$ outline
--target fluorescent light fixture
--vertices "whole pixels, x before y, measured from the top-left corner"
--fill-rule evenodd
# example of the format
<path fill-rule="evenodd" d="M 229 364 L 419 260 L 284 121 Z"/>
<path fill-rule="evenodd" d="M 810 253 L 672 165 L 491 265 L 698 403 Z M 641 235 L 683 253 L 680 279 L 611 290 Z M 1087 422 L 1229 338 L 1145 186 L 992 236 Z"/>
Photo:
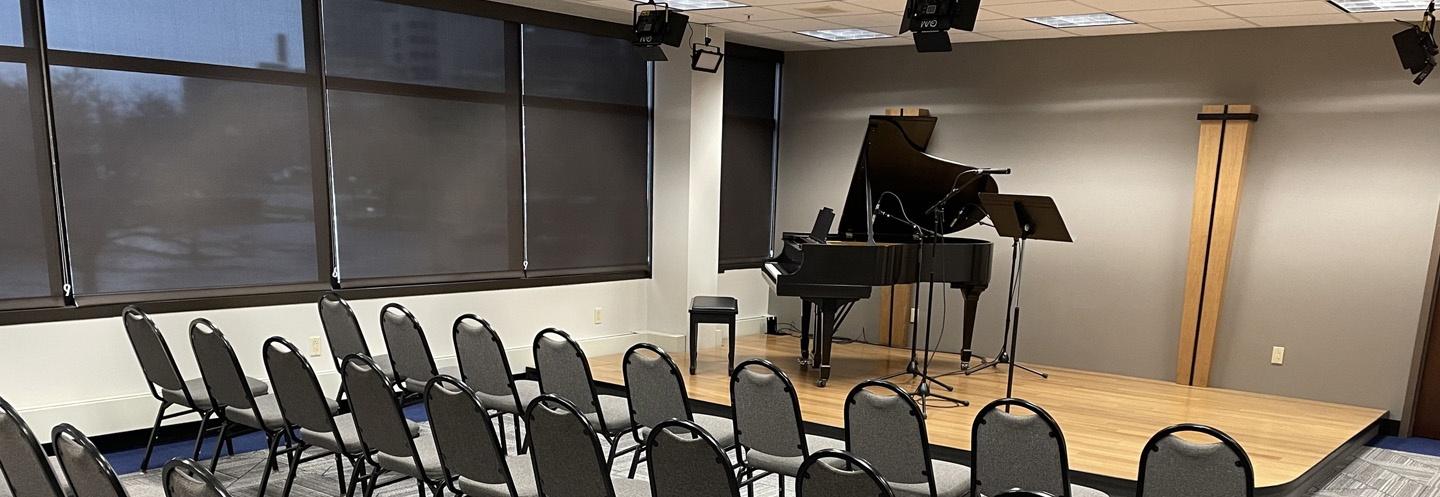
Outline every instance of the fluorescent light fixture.
<path fill-rule="evenodd" d="M 741 3 L 728 0 L 667 0 L 668 5 L 674 9 L 683 11 L 719 9 L 741 7 L 748 7 L 748 4 Z M 635 3 L 645 3 L 644 0 L 640 0 Z"/>
<path fill-rule="evenodd" d="M 1035 17 L 1029 17 L 1024 20 L 1055 28 L 1071 28 L 1101 26 L 1133 24 L 1135 22 L 1107 13 L 1091 13 L 1089 14 L 1066 15 Z"/>
<path fill-rule="evenodd" d="M 893 35 L 857 28 L 843 28 L 841 29 L 827 29 L 803 31 L 798 31 L 797 34 L 803 35 L 828 41 L 842 41 L 859 40 L 883 38 L 891 38 Z"/>
<path fill-rule="evenodd" d="M 1349 13 L 1416 10 L 1425 10 L 1430 0 L 1331 0 L 1330 3 Z"/>

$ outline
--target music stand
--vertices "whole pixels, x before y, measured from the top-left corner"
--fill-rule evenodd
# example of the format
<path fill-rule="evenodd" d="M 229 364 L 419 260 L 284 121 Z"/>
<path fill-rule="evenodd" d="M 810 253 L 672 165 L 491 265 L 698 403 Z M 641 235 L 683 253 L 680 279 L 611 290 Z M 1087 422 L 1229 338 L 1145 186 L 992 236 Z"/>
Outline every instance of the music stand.
<path fill-rule="evenodd" d="M 1006 397 L 1012 397 L 1014 369 L 1018 367 L 1047 379 L 1047 374 L 1015 363 L 1020 317 L 1020 284 L 1022 275 L 1025 245 L 1027 240 L 1039 240 L 1069 243 L 1074 242 L 1052 197 L 988 193 L 981 192 L 979 196 L 983 207 L 999 235 L 1012 238 L 1012 258 L 1010 284 L 1005 325 L 1005 339 L 1000 352 L 994 359 L 971 369 L 964 369 L 945 374 L 964 374 L 969 375 L 984 369 L 1004 364 L 1008 365 Z"/>

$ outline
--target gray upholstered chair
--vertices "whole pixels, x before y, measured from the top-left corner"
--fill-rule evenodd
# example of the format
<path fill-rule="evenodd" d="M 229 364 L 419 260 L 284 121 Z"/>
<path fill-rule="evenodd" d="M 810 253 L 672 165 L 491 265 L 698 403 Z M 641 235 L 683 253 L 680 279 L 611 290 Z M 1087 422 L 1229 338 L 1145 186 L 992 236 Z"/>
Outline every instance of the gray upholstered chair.
<path fill-rule="evenodd" d="M 114 469 L 90 440 L 80 431 L 68 423 L 63 423 L 52 429 L 52 446 L 66 479 L 69 483 L 75 497 L 128 497 Z"/>
<path fill-rule="evenodd" d="M 165 464 L 162 474 L 162 487 L 166 497 L 231 497 L 212 472 L 197 464 L 194 460 L 186 459 L 174 459 Z"/>
<path fill-rule="evenodd" d="M 540 395 L 539 382 L 534 380 L 514 380 L 503 342 L 488 322 L 472 314 L 465 314 L 456 319 L 453 326 L 453 338 L 462 381 L 473 389 L 484 406 L 494 412 L 492 416 L 499 419 L 501 430 L 505 430 L 504 417 L 507 413 L 513 418 L 515 426 L 515 442 L 520 453 L 524 453 L 524 448 L 520 438 L 522 425 L 521 417 L 527 404 Z M 502 436 L 500 442 L 504 448 L 505 442 Z"/>
<path fill-rule="evenodd" d="M 807 456 L 800 467 L 797 479 L 797 494 L 801 497 L 894 497 L 894 493 L 885 479 L 867 462 L 844 451 L 833 449 L 824 449 Z"/>
<path fill-rule="evenodd" d="M 684 420 L 672 419 L 658 424 L 651 430 L 645 444 L 648 457 L 648 476 L 653 497 L 739 497 L 739 484 L 722 444 L 696 423 Z"/>
<path fill-rule="evenodd" d="M 441 374 L 446 374 L 459 377 L 460 372 L 454 368 L 437 368 L 425 334 L 417 319 L 409 310 L 397 303 L 391 303 L 384 306 L 380 313 L 381 326 L 396 384 L 407 394 L 422 395 L 429 380 Z"/>
<path fill-rule="evenodd" d="M 645 481 L 612 477 L 609 462 L 602 453 L 594 426 L 575 405 L 568 400 L 552 394 L 545 394 L 533 401 L 527 408 L 526 419 L 530 427 L 531 459 L 538 489 L 542 495 L 557 497 L 589 496 L 600 497 L 650 497 L 650 485 Z"/>
<path fill-rule="evenodd" d="M 578 344 L 566 332 L 553 328 L 547 328 L 536 335 L 533 343 L 534 365 L 539 372 L 541 391 L 546 394 L 551 394 L 572 402 L 596 431 L 604 436 L 610 447 L 606 462 L 607 467 L 617 456 L 634 451 L 638 445 L 619 451 L 618 446 L 623 436 L 633 429 L 627 398 L 610 395 L 601 395 L 597 393 L 586 355 Z"/>
<path fill-rule="evenodd" d="M 464 383 L 451 377 L 442 375 L 431 380 L 425 394 L 425 405 L 441 463 L 455 493 L 473 497 L 534 497 L 539 495 L 535 482 L 529 457 L 522 455 L 509 456 L 490 420 L 489 410 L 483 403 L 477 393 Z"/>
<path fill-rule="evenodd" d="M 1142 451 L 1136 497 L 1251 497 L 1254 493 L 1254 470 L 1247 453 L 1233 438 L 1218 429 L 1199 424 L 1180 424 L 1163 429 L 1152 436 Z M 1193 442 L 1180 437 L 1179 433 L 1197 433 L 1216 440 L 1210 443 Z"/>
<path fill-rule="evenodd" d="M 371 357 L 388 375 L 390 366 L 388 356 L 384 354 L 375 355 L 371 353 L 358 320 L 348 302 L 335 292 L 326 292 L 317 303 L 321 321 L 337 371 L 344 358 L 352 354 L 358 354 Z"/>
<path fill-rule="evenodd" d="M 674 419 L 691 421 L 700 426 L 724 448 L 728 450 L 735 445 L 734 423 L 731 419 L 712 415 L 694 414 L 691 410 L 682 372 L 667 353 L 654 344 L 643 343 L 632 346 L 623 357 L 623 374 L 627 390 L 630 416 L 637 428 L 633 432 L 636 444 L 641 447 L 633 458 L 629 475 L 633 478 L 640 459 L 640 452 L 647 450 L 644 443 L 651 429 L 664 422 Z"/>
<path fill-rule="evenodd" d="M 779 479 L 780 488 L 783 493 L 785 477 L 798 477 L 802 463 L 812 451 L 843 448 L 845 442 L 831 438 L 805 434 L 796 390 L 787 375 L 771 362 L 763 359 L 752 359 L 740 363 L 732 372 L 730 388 L 737 445 L 742 454 L 744 483 L 753 488 L 754 481 L 773 474 Z"/>
<path fill-rule="evenodd" d="M 955 497 L 967 494 L 971 486 L 971 470 L 961 465 L 932 459 L 924 415 L 919 406 L 907 393 L 890 382 L 871 380 L 859 384 L 848 394 L 845 405 L 845 420 L 847 439 L 846 450 L 857 457 L 863 458 L 883 475 L 897 497 Z"/>
<path fill-rule="evenodd" d="M 1058 497 L 1106 497 L 1105 492 L 1070 483 L 1067 451 L 1063 434 L 1055 420 L 1039 406 L 1021 399 L 1007 398 L 993 401 L 979 410 L 972 426 L 972 462 L 974 469 L 971 495 L 975 497 L 988 495 L 993 496 L 1015 489 L 1048 493 Z M 1006 412 L 1016 408 L 1029 413 Z"/>
<path fill-rule="evenodd" d="M 371 454 L 370 461 L 376 467 L 368 473 L 367 491 L 372 492 L 378 485 L 378 477 L 385 472 L 394 472 L 417 481 L 422 497 L 428 487 L 434 497 L 441 497 L 445 486 L 445 471 L 441 464 L 432 433 L 423 433 L 418 437 L 413 436 L 398 399 L 393 396 L 395 385 L 372 359 L 358 354 L 347 357 L 342 364 L 342 379 L 349 397 L 356 428 L 365 452 Z"/>
<path fill-rule="evenodd" d="M 262 472 L 258 490 L 260 496 L 264 497 L 271 470 L 276 464 L 279 447 L 282 437 L 287 441 L 287 452 L 290 445 L 290 424 L 285 420 L 275 396 L 269 395 L 257 398 L 249 388 L 244 373 L 231 345 L 219 328 L 205 318 L 196 318 L 190 324 L 190 339 L 209 395 L 213 399 L 222 420 L 221 435 L 222 440 L 232 425 L 239 425 L 263 432 L 266 436 L 267 458 Z M 213 471 L 218 460 L 219 448 L 218 443 L 209 468 Z M 339 408 L 336 404 L 328 407 L 332 413 Z"/>
<path fill-rule="evenodd" d="M 337 469 L 336 473 L 340 492 L 348 496 L 353 494 L 355 486 L 365 477 L 363 473 L 365 452 L 354 423 L 354 418 L 348 414 L 334 415 L 332 401 L 325 396 L 310 363 L 297 347 L 288 341 L 278 336 L 265 341 L 262 355 L 282 417 L 288 425 L 294 426 L 297 437 L 289 461 L 290 465 L 282 495 L 288 495 L 300 464 L 328 456 L 334 456 Z M 343 461 L 348 461 L 353 469 L 347 484 Z M 303 454 L 312 447 L 324 451 L 306 458 Z M 411 434 L 418 435 L 418 425 L 410 424 Z"/>
<path fill-rule="evenodd" d="M 0 476 L 4 476 L 12 497 L 67 497 L 65 492 L 38 440 L 27 424 L 14 408 L 4 399 L 0 397 Z"/>
<path fill-rule="evenodd" d="M 198 459 L 208 423 L 215 414 L 213 404 L 201 377 L 185 381 L 180 374 L 172 353 L 159 329 L 145 313 L 133 306 L 127 306 L 122 312 L 122 319 L 129 340 L 140 364 L 150 392 L 160 403 L 140 466 L 142 472 L 147 471 L 161 423 L 168 419 L 193 414 L 200 415 L 200 423 L 192 452 L 192 458 Z M 246 380 L 255 396 L 268 394 L 268 387 L 262 380 L 247 377 Z M 179 411 L 167 413 L 170 408 L 179 406 Z M 233 456 L 233 445 L 229 451 Z"/>

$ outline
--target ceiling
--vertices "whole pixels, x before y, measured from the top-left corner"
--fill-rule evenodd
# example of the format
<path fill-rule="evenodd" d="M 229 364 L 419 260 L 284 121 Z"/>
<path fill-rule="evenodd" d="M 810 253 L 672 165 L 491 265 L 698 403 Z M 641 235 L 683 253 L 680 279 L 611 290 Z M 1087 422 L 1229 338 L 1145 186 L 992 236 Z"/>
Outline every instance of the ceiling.
<path fill-rule="evenodd" d="M 1395 18 L 1419 21 L 1419 11 L 1385 12 L 1349 14 L 1324 0 L 983 0 L 975 32 L 951 31 L 951 39 L 956 43 L 1081 36 L 1096 36 L 1173 31 L 1212 30 L 1376 22 L 1390 22 Z M 691 24 L 710 24 L 727 32 L 727 39 L 785 51 L 797 51 L 912 44 L 908 34 L 878 39 L 831 42 L 800 35 L 796 31 L 853 27 L 896 35 L 906 0 L 736 0 L 750 7 L 689 11 Z M 634 3 L 630 0 L 505 0 L 512 3 L 628 23 Z M 1024 17 L 1108 12 L 1135 22 L 1136 24 L 1058 29 L 1026 21 Z"/>

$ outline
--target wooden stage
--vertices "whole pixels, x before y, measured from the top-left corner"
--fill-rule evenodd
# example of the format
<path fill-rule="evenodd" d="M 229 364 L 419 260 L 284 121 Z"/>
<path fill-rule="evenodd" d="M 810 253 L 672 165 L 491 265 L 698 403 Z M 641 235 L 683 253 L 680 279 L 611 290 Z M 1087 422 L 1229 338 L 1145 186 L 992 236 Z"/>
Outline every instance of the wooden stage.
<path fill-rule="evenodd" d="M 1230 434 L 1246 448 L 1255 466 L 1257 495 L 1297 495 L 1323 483 L 1351 457 L 1351 452 L 1376 435 L 1383 410 L 1220 389 L 1183 386 L 1169 382 L 1037 365 L 1051 374 L 1049 380 L 1016 371 L 1015 395 L 1038 404 L 1054 416 L 1064 432 L 1077 482 L 1100 486 L 1119 495 L 1132 495 L 1141 449 L 1150 436 L 1163 427 L 1182 422 L 1206 423 Z M 797 363 L 798 337 L 759 335 L 738 338 L 736 363 L 748 358 L 766 358 L 783 368 L 796 385 L 805 422 L 839 428 L 843 427 L 843 401 L 850 388 L 861 381 L 903 370 L 910 351 L 860 343 L 834 346 L 829 387 L 816 387 L 817 370 L 801 371 Z M 970 407 L 928 409 L 929 442 L 941 447 L 936 456 L 968 460 L 972 419 L 981 406 L 1004 395 L 1006 375 L 994 369 L 968 377 L 950 376 L 942 379 L 956 388 L 950 395 L 971 401 Z M 705 403 L 729 406 L 729 388 L 724 348 L 701 349 L 697 375 L 686 377 L 690 398 Z M 619 355 L 591 357 L 591 366 L 597 382 L 623 385 Z M 958 367 L 958 355 L 938 353 L 931 368 L 948 371 Z M 683 369 L 688 369 L 686 357 L 677 351 L 671 353 Z"/>

